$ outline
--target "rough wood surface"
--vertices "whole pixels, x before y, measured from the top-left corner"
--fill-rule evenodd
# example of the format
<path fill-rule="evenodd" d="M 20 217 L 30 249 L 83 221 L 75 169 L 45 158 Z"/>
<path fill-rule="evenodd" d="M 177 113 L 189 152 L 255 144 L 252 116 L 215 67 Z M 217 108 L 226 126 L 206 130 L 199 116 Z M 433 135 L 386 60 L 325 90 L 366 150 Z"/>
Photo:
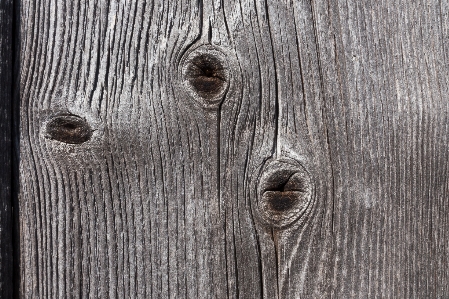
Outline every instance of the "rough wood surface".
<path fill-rule="evenodd" d="M 12 228 L 11 205 L 12 201 L 11 197 L 12 171 L 12 144 L 11 140 L 12 118 L 12 100 L 13 56 L 12 52 L 13 34 L 13 3 L 9 0 L 2 0 L 0 3 L 0 298 L 11 298 L 13 289 L 12 282 L 12 263 L 13 259 L 12 244 Z"/>
<path fill-rule="evenodd" d="M 21 100 L 20 227 L 20 293 L 23 298 L 436 298 L 448 295 L 449 210 L 448 151 L 449 82 L 448 53 L 449 1 L 437 1 L 313 1 L 305 0 L 283 1 L 95 1 L 23 0 L 21 4 L 21 54 L 20 83 Z"/>

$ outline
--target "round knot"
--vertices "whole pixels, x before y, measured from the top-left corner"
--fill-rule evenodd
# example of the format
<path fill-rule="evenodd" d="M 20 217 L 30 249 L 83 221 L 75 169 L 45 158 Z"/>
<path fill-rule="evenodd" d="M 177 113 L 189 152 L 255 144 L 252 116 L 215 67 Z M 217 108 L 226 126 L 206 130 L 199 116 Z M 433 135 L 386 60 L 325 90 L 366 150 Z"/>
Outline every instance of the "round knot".
<path fill-rule="evenodd" d="M 226 55 L 216 47 L 209 45 L 203 45 L 188 53 L 181 63 L 182 65 L 182 76 L 185 87 L 196 101 L 206 107 L 216 108 L 222 101 L 229 87 L 230 75 L 229 66 L 227 62 Z"/>
<path fill-rule="evenodd" d="M 299 162 L 289 159 L 279 159 L 268 162 L 263 169 L 259 182 L 257 194 L 258 194 L 258 200 L 257 205 L 262 219 L 268 224 L 277 228 L 283 228 L 293 223 L 301 217 L 313 199 L 314 191 L 314 187 L 312 179 L 309 173 Z"/>
<path fill-rule="evenodd" d="M 78 116 L 68 114 L 70 115 L 60 115 L 52 117 L 49 121 L 46 126 L 46 132 L 45 137 L 50 139 L 59 141 L 64 143 L 73 144 L 79 144 L 83 143 L 87 141 L 91 138 L 93 131 L 90 126 L 85 119 Z"/>

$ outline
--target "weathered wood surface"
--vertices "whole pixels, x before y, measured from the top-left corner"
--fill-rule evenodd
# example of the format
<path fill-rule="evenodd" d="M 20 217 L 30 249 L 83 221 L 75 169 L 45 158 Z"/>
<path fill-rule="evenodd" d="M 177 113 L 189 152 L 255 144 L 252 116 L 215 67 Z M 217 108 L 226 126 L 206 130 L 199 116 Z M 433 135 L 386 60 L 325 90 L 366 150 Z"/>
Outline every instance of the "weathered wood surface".
<path fill-rule="evenodd" d="M 448 46 L 449 1 L 304 1 L 91 1 L 23 0 L 21 4 L 21 54 L 20 273 L 20 290 L 22 298 L 436 298 L 448 295 L 449 210 L 448 195 Z M 288 189 L 275 188 L 261 198 L 261 188 L 286 174 L 269 174 L 286 164 L 301 170 L 300 180 L 305 194 L 292 211 L 279 204 L 274 211 L 266 211 L 262 201 Z"/>
<path fill-rule="evenodd" d="M 0 3 L 0 298 L 11 298 L 13 289 L 12 282 L 12 264 L 13 260 L 12 243 L 12 219 L 11 215 L 12 211 L 12 191 L 11 187 L 12 181 L 12 143 L 11 139 L 12 133 L 12 104 L 13 52 L 13 3 L 9 0 L 2 0 Z"/>

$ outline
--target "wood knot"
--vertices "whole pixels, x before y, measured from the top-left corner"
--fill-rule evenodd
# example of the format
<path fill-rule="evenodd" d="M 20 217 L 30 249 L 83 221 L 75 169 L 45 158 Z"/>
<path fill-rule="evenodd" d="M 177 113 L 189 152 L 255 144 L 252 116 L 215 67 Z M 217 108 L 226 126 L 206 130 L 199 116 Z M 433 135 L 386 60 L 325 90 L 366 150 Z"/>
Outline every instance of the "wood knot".
<path fill-rule="evenodd" d="M 182 60 L 182 77 L 186 88 L 197 102 L 200 102 L 203 106 L 216 108 L 222 101 L 229 87 L 229 78 L 230 80 L 229 68 L 225 54 L 216 47 L 209 45 L 204 45 L 195 49 L 187 54 L 186 58 Z"/>
<path fill-rule="evenodd" d="M 45 136 L 46 138 L 70 144 L 79 144 L 83 143 L 87 141 L 91 138 L 93 131 L 88 123 L 82 118 L 78 116 L 74 115 L 60 115 L 52 117 L 46 126 L 46 132 Z"/>
<path fill-rule="evenodd" d="M 278 228 L 284 228 L 292 224 L 302 216 L 312 201 L 314 194 L 314 186 L 310 175 L 306 169 L 298 162 L 294 160 L 284 159 L 270 161 L 263 169 L 259 182 L 258 191 L 258 205 L 259 213 L 264 222 L 271 226 Z"/>
<path fill-rule="evenodd" d="M 214 96 L 216 94 L 220 92 L 220 91 L 226 83 L 226 72 L 221 62 L 217 57 L 210 55 L 205 54 L 201 54 L 195 57 L 188 63 L 186 71 L 186 78 L 194 88 L 201 96 L 206 97 Z"/>

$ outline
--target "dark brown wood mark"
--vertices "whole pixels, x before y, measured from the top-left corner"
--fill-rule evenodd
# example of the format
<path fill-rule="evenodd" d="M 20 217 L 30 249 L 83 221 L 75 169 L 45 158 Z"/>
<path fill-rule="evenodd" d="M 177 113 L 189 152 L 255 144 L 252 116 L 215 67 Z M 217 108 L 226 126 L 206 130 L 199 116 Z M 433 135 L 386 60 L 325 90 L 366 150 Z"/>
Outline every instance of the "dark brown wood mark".
<path fill-rule="evenodd" d="M 13 75 L 13 1 L 0 1 L 0 298 L 12 298 L 13 292 L 12 266 L 13 262 L 12 240 L 12 157 L 12 103 Z"/>
<path fill-rule="evenodd" d="M 232 78 L 230 72 L 234 71 L 229 66 L 228 59 L 232 59 L 232 57 L 228 58 L 219 48 L 206 44 L 199 47 L 195 47 L 187 53 L 181 64 L 182 72 L 182 76 L 185 81 L 185 87 L 193 92 L 192 97 L 196 98 L 200 97 L 199 101 L 206 107 L 219 105 L 222 101 L 229 87 L 229 82 Z"/>
<path fill-rule="evenodd" d="M 267 225 L 271 228 L 282 229 L 292 224 L 299 219 L 306 211 L 306 209 L 311 209 L 315 199 L 314 187 L 314 183 L 313 179 L 307 170 L 297 161 L 290 159 L 278 159 L 267 161 L 259 178 L 257 197 L 252 199 L 257 207 L 255 214 Z"/>
<path fill-rule="evenodd" d="M 46 128 L 45 137 L 53 140 L 71 144 L 80 144 L 88 141 L 92 136 L 93 131 L 87 121 L 79 116 L 67 114 L 62 114 L 51 117 L 46 124 Z"/>
<path fill-rule="evenodd" d="M 354 298 L 421 298 L 444 297 L 448 292 L 448 210 L 448 152 L 447 147 L 448 95 L 448 3 L 384 1 L 374 4 L 370 1 L 329 2 L 317 1 L 74 1 L 23 1 L 21 8 L 21 138 L 20 193 L 21 295 L 26 298 Z M 257 220 L 255 209 L 260 176 L 267 160 L 290 159 L 297 161 L 310 173 L 315 189 L 314 203 L 295 222 L 279 230 Z M 86 120 L 93 131 L 89 140 L 79 144 L 62 143 L 45 137 L 47 117 L 67 111 Z M 203 60 L 201 70 L 190 69 L 191 80 L 185 80 L 183 59 L 207 44 L 221 52 L 220 65 Z"/>

